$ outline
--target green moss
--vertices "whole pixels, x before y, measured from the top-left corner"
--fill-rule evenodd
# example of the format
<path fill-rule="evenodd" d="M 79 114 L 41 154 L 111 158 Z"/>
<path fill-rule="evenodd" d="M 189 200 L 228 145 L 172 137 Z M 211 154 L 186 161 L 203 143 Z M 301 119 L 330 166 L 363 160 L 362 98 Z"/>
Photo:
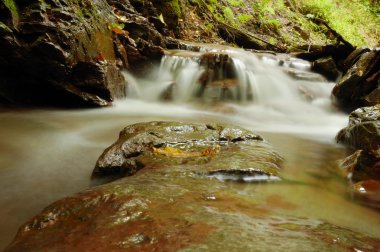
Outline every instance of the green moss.
<path fill-rule="evenodd" d="M 248 22 L 253 19 L 253 16 L 251 15 L 243 14 L 239 14 L 238 16 L 237 14 L 237 19 L 239 23 L 240 24 L 244 24 Z"/>
<path fill-rule="evenodd" d="M 0 33 L 11 33 L 12 31 L 11 29 L 2 22 L 0 20 Z"/>
<path fill-rule="evenodd" d="M 12 15 L 13 23 L 13 24 L 17 24 L 19 19 L 19 15 L 17 6 L 14 0 L 3 0 L 4 5 L 8 8 Z"/>
<path fill-rule="evenodd" d="M 157 9 L 163 16 L 166 24 L 172 29 L 177 29 L 179 19 L 181 19 L 182 15 L 182 10 L 181 5 L 179 0 L 168 0 L 170 1 L 165 1 L 158 3 L 153 2 L 153 3 Z"/>
<path fill-rule="evenodd" d="M 322 19 L 328 22 L 330 26 L 343 36 L 347 40 L 353 44 L 359 46 L 363 46 L 368 45 L 368 42 L 373 45 L 377 43 L 380 36 L 380 15 L 379 17 L 380 7 L 376 6 L 370 0 L 354 1 L 321 0 L 302 0 L 301 12 L 305 15 L 309 14 Z"/>
<path fill-rule="evenodd" d="M 170 1 L 165 3 L 165 4 L 169 11 L 174 12 L 172 13 L 176 15 L 174 16 L 180 17 L 181 15 L 181 9 L 180 4 L 178 0 L 172 0 Z"/>
<path fill-rule="evenodd" d="M 228 0 L 228 3 L 232 6 L 241 6 L 245 5 L 245 2 L 241 0 Z"/>
<path fill-rule="evenodd" d="M 225 7 L 223 10 L 223 15 L 225 19 L 228 23 L 234 24 L 235 23 L 235 19 L 234 14 L 231 8 L 229 7 Z"/>

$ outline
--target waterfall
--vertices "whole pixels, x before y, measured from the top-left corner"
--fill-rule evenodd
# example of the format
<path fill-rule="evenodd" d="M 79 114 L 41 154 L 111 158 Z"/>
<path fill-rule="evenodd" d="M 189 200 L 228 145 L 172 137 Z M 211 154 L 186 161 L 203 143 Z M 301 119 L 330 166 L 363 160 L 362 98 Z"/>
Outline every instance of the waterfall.
<path fill-rule="evenodd" d="M 335 110 L 330 101 L 330 96 L 334 83 L 327 82 L 325 78 L 318 74 L 311 72 L 309 62 L 291 57 L 285 54 L 255 53 L 241 49 L 222 46 L 193 45 L 187 50 L 167 50 L 160 64 L 143 78 L 136 78 L 126 72 L 128 98 L 138 99 L 141 107 L 146 102 L 154 103 L 152 110 L 160 106 L 161 111 L 155 113 L 163 113 L 175 104 L 177 112 L 180 106 L 204 111 L 219 112 L 234 122 L 238 122 L 243 125 L 250 125 L 267 130 L 299 131 L 301 129 L 309 132 L 311 126 L 316 131 L 327 129 L 336 131 L 346 123 L 344 117 Z"/>

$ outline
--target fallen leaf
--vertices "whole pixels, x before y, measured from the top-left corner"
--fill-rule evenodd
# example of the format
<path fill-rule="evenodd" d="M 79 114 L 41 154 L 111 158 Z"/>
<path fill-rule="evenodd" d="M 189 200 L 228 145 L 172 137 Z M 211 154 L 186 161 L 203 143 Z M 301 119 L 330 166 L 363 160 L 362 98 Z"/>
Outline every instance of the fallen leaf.
<path fill-rule="evenodd" d="M 167 146 L 163 148 L 157 148 L 153 147 L 153 153 L 156 155 L 163 155 L 169 157 L 194 157 L 209 156 L 213 156 L 218 155 L 220 151 L 220 146 L 218 145 L 214 145 L 216 146 L 206 148 L 206 149 L 200 152 L 196 151 L 184 151 L 178 148 L 171 147 Z"/>
<path fill-rule="evenodd" d="M 128 34 L 128 31 L 126 31 L 122 29 L 121 29 L 118 27 L 112 27 L 112 29 L 111 29 L 115 34 L 128 36 L 129 32 Z"/>

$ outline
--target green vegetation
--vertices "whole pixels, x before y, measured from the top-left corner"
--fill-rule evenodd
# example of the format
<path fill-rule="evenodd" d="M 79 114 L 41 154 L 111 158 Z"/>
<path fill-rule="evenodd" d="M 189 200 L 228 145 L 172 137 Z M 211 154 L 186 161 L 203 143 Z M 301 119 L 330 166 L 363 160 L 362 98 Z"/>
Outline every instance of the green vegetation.
<path fill-rule="evenodd" d="M 234 13 L 233 13 L 231 8 L 229 7 L 225 7 L 223 10 L 223 16 L 228 23 L 235 25 L 235 20 Z"/>
<path fill-rule="evenodd" d="M 16 4 L 14 0 L 3 0 L 3 2 L 7 8 L 8 8 L 12 15 L 13 23 L 14 24 L 18 23 L 19 18 L 18 9 Z"/>
<path fill-rule="evenodd" d="M 232 6 L 241 6 L 245 5 L 245 2 L 242 0 L 228 0 L 228 3 Z"/>
<path fill-rule="evenodd" d="M 201 16 L 198 22 L 202 30 L 208 35 L 214 33 L 216 38 L 218 36 L 214 22 L 216 20 L 238 29 L 244 32 L 246 31 L 259 37 L 268 43 L 281 47 L 290 49 L 312 44 L 324 45 L 338 43 L 337 38 L 331 30 L 332 29 L 338 33 L 346 40 L 355 46 L 375 46 L 379 43 L 380 33 L 380 5 L 376 6 L 374 0 L 244 0 L 195 0 L 198 6 L 202 6 L 201 12 L 196 14 Z M 202 18 L 206 22 L 202 25 Z M 325 22 L 328 26 L 324 25 Z"/>
<path fill-rule="evenodd" d="M 0 20 L 0 33 L 8 33 L 12 32 L 12 30 L 2 22 Z"/>
<path fill-rule="evenodd" d="M 238 22 L 242 24 L 244 24 L 252 20 L 253 18 L 253 16 L 251 15 L 243 14 L 239 14 L 237 17 Z"/>
<path fill-rule="evenodd" d="M 375 6 L 370 0 L 353 0 L 349 1 L 337 0 L 301 0 L 302 6 L 299 6 L 301 11 L 304 15 L 310 14 L 314 16 L 322 19 L 328 22 L 331 27 L 340 33 L 343 37 L 354 45 L 361 46 L 368 44 L 376 44 L 380 36 L 380 6 Z"/>

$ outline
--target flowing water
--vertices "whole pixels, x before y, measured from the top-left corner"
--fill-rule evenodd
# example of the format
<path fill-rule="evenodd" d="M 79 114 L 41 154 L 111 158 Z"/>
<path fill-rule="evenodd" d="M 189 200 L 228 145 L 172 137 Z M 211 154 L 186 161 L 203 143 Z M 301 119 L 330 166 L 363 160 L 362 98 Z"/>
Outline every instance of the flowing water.
<path fill-rule="evenodd" d="M 128 83 L 128 99 L 116 101 L 113 107 L 87 110 L 0 110 L 0 183 L 2 187 L 0 194 L 0 249 L 10 242 L 20 225 L 42 210 L 45 206 L 58 199 L 101 183 L 101 181 L 91 180 L 91 173 L 97 159 L 104 149 L 117 139 L 119 131 L 128 124 L 156 120 L 168 120 L 198 122 L 215 122 L 235 124 L 258 132 L 271 142 L 285 159 L 283 176 L 296 183 L 292 184 L 266 184 L 262 185 L 235 183 L 231 182 L 232 187 L 244 194 L 254 194 L 265 199 L 276 208 L 280 208 L 284 216 L 315 218 L 374 237 L 380 238 L 380 213 L 352 201 L 346 194 L 347 182 L 337 173 L 336 160 L 345 156 L 345 150 L 334 143 L 334 136 L 347 122 L 347 116 L 336 111 L 330 103 L 330 94 L 333 84 L 309 72 L 311 66 L 306 62 L 290 58 L 286 55 L 256 54 L 235 49 L 204 46 L 197 51 L 169 51 L 160 64 L 142 79 L 125 72 Z"/>

